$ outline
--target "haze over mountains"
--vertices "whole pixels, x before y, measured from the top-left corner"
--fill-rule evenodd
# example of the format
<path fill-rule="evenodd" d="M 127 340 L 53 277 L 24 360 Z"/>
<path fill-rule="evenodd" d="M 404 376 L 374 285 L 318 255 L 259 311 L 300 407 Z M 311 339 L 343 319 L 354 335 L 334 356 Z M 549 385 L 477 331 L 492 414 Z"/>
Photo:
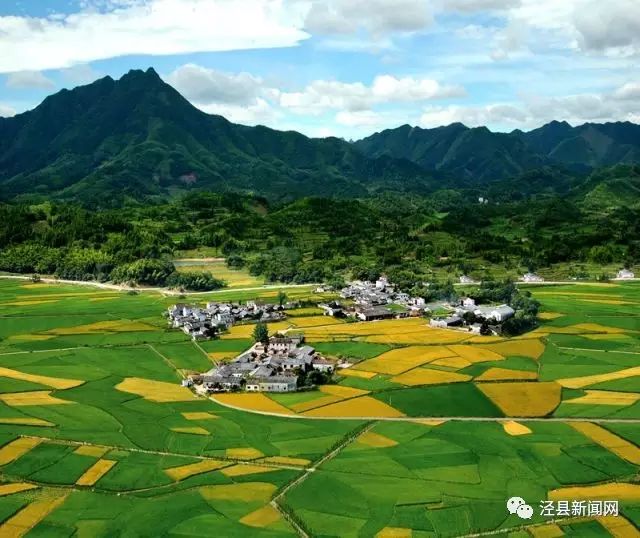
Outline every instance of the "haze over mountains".
<path fill-rule="evenodd" d="M 222 117 L 201 112 L 151 70 L 132 71 L 116 82 L 108 76 L 91 84 L 54 94 L 33 110 L 10 118 L 0 118 L 0 188 L 3 199 L 36 194 L 103 204 L 162 197 L 197 188 L 251 192 L 273 199 L 291 199 L 312 195 L 357 197 L 381 191 L 428 193 L 443 187 L 454 188 L 502 182 L 543 168 L 583 174 L 600 167 L 640 162 L 640 126 L 630 123 L 586 124 L 575 128 L 564 122 L 553 122 L 530 132 L 493 133 L 484 127 L 470 129 L 459 123 L 433 129 L 404 126 L 377 133 L 353 144 L 337 138 L 312 139 L 298 133 L 233 124 Z"/>

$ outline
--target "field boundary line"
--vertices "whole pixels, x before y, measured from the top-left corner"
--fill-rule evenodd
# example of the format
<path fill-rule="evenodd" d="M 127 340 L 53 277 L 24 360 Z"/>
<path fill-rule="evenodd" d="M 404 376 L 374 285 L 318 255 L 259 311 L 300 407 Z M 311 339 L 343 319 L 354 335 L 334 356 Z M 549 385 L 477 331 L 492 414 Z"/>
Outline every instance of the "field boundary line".
<path fill-rule="evenodd" d="M 374 427 L 376 422 L 372 421 L 359 428 L 356 428 L 348 433 L 336 446 L 305 470 L 305 472 L 281 489 L 275 497 L 270 502 L 271 506 L 275 509 L 288 521 L 301 537 L 305 538 L 309 538 L 309 534 L 302 527 L 298 522 L 296 517 L 290 509 L 288 510 L 284 504 L 279 502 L 290 490 L 304 482 L 317 468 L 331 459 L 338 455 L 340 451 L 357 439 L 361 435 Z"/>
<path fill-rule="evenodd" d="M 182 370 L 178 369 L 174 363 L 167 357 L 159 351 L 151 344 L 145 344 L 149 349 L 163 359 L 163 361 L 175 371 L 175 372 L 181 379 L 185 379 L 185 376 Z"/>

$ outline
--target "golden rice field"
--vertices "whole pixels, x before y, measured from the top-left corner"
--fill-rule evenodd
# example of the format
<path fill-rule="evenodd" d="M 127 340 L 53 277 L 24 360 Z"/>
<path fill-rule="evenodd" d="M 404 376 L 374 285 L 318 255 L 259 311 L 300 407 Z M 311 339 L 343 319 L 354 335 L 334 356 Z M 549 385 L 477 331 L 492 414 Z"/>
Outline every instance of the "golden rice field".
<path fill-rule="evenodd" d="M 5 465 L 19 458 L 40 444 L 41 440 L 39 439 L 27 437 L 24 437 L 13 440 L 0 448 L 0 465 Z"/>
<path fill-rule="evenodd" d="M 258 509 L 243 517 L 239 521 L 245 525 L 259 528 L 266 527 L 280 520 L 281 516 L 279 512 L 269 504 L 268 504 L 263 507 Z"/>
<path fill-rule="evenodd" d="M 7 368 L 0 367 L 0 377 L 22 380 L 49 386 L 49 387 L 62 390 L 72 388 L 80 385 L 84 383 L 84 380 L 66 379 L 40 375 L 30 374 Z"/>
<path fill-rule="evenodd" d="M 370 379 L 376 376 L 378 374 L 375 372 L 370 372 L 359 370 L 352 368 L 343 368 L 338 371 L 339 375 L 344 376 L 351 377 L 355 377 L 365 379 Z"/>
<path fill-rule="evenodd" d="M 252 460 L 264 457 L 264 454 L 259 450 L 252 447 L 240 447 L 236 448 L 226 448 L 226 457 L 234 459 Z"/>
<path fill-rule="evenodd" d="M 206 436 L 210 435 L 209 431 L 201 427 L 193 426 L 195 427 L 174 427 L 170 430 L 177 433 L 182 433 L 186 434 Z"/>
<path fill-rule="evenodd" d="M 80 445 L 74 452 L 75 454 L 100 458 L 109 451 L 109 448 L 100 446 L 90 445 Z"/>
<path fill-rule="evenodd" d="M 548 500 L 572 500 L 576 499 L 587 500 L 604 500 L 635 501 L 640 500 L 640 484 L 623 483 L 613 482 L 614 483 L 566 487 L 549 491 L 548 496 Z"/>
<path fill-rule="evenodd" d="M 582 404 L 601 405 L 622 406 L 631 405 L 640 400 L 640 394 L 637 393 L 625 392 L 592 390 L 586 390 L 585 395 L 575 398 L 565 400 L 565 403 L 570 404 Z"/>
<path fill-rule="evenodd" d="M 27 483 L 11 483 L 7 484 L 0 484 L 0 497 L 33 489 L 37 489 L 39 487 L 33 484 Z"/>
<path fill-rule="evenodd" d="M 459 356 L 471 363 L 494 361 L 499 361 L 505 359 L 502 355 L 493 351 L 487 346 L 453 345 L 447 347 L 455 355 Z"/>
<path fill-rule="evenodd" d="M 283 465 L 287 465 L 304 467 L 312 463 L 309 459 L 282 456 L 271 456 L 259 460 L 268 463 Z"/>
<path fill-rule="evenodd" d="M 385 527 L 375 535 L 375 538 L 411 538 L 412 534 L 412 529 L 399 527 Z"/>
<path fill-rule="evenodd" d="M 354 397 L 361 396 L 368 393 L 369 391 L 361 389 L 354 388 L 346 386 L 336 385 L 323 385 L 319 387 L 320 392 L 330 395 L 345 399 Z"/>
<path fill-rule="evenodd" d="M 163 382 L 135 377 L 125 378 L 125 379 L 114 387 L 118 390 L 137 395 L 149 401 L 161 403 L 171 402 L 192 401 L 194 397 L 190 390 L 175 383 Z"/>
<path fill-rule="evenodd" d="M 462 382 L 471 380 L 473 376 L 453 372 L 423 368 L 415 368 L 392 378 L 392 381 L 401 384 L 411 386 Z"/>
<path fill-rule="evenodd" d="M 251 338 L 256 324 L 245 324 L 243 325 L 234 325 L 226 332 L 221 335 L 221 339 L 244 339 Z M 289 329 L 292 325 L 289 321 L 279 321 L 281 322 L 269 323 L 268 326 L 271 334 Z"/>
<path fill-rule="evenodd" d="M 195 463 L 164 469 L 164 472 L 175 481 L 180 481 L 195 475 L 201 474 L 207 472 L 216 470 L 229 465 L 228 462 L 213 460 L 202 460 L 202 461 Z"/>
<path fill-rule="evenodd" d="M 353 367 L 354 369 L 387 374 L 396 375 L 416 367 L 441 358 L 454 356 L 456 354 L 445 346 L 412 346 L 392 350 L 358 364 Z"/>
<path fill-rule="evenodd" d="M 92 486 L 114 466 L 118 463 L 116 461 L 104 459 L 99 459 L 96 463 L 86 470 L 84 474 L 78 478 L 75 485 L 86 486 Z"/>
<path fill-rule="evenodd" d="M 246 410 L 280 414 L 294 414 L 291 410 L 271 399 L 263 393 L 221 393 L 211 397 L 213 400 L 223 404 Z"/>
<path fill-rule="evenodd" d="M 517 380 L 534 380 L 538 377 L 536 372 L 525 371 L 521 370 L 514 370 L 496 367 L 492 367 L 487 370 L 475 378 L 476 381 L 494 381 Z"/>
<path fill-rule="evenodd" d="M 274 484 L 262 482 L 245 482 L 240 483 L 206 486 L 200 487 L 199 491 L 203 498 L 207 500 L 240 501 L 252 502 L 259 501 L 266 502 L 270 500 L 277 488 Z"/>
<path fill-rule="evenodd" d="M 15 425 L 33 426 L 44 427 L 53 427 L 56 425 L 53 423 L 42 419 L 25 417 L 21 417 L 19 418 L 0 418 L 0 424 Z"/>
<path fill-rule="evenodd" d="M 350 399 L 328 405 L 310 410 L 303 413 L 305 416 L 318 417 L 342 417 L 346 418 L 351 417 L 400 417 L 405 415 L 400 411 L 370 396 L 362 396 Z"/>
<path fill-rule="evenodd" d="M 508 434 L 512 436 L 516 436 L 525 435 L 532 433 L 532 430 L 528 427 L 518 422 L 514 421 L 506 421 L 502 423 L 504 431 Z"/>
<path fill-rule="evenodd" d="M 626 538 L 636 536 L 639 534 L 638 530 L 627 518 L 620 516 L 604 516 L 596 518 L 596 519 L 610 534 L 614 538 Z"/>
<path fill-rule="evenodd" d="M 44 406 L 70 404 L 74 404 L 75 402 L 70 401 L 51 396 L 51 391 L 34 391 L 30 392 L 10 393 L 0 394 L 0 401 L 12 406 L 20 407 L 25 406 Z"/>
<path fill-rule="evenodd" d="M 291 405 L 291 409 L 297 413 L 302 413 L 309 410 L 319 407 L 331 404 L 342 400 L 343 399 L 337 396 L 329 395 L 327 396 L 321 396 L 312 400 Z"/>
<path fill-rule="evenodd" d="M 56 497 L 45 496 L 41 499 L 32 502 L 18 512 L 0 525 L 0 536 L 10 538 L 23 536 L 26 534 L 49 514 L 64 502 L 69 493 L 66 492 Z"/>
<path fill-rule="evenodd" d="M 636 465 L 640 465 L 640 450 L 637 446 L 600 426 L 592 423 L 582 422 L 577 422 L 569 424 L 575 429 L 593 441 L 614 453 L 620 457 Z"/>
<path fill-rule="evenodd" d="M 157 328 L 144 322 L 127 320 L 114 320 L 110 321 L 103 321 L 72 327 L 65 327 L 48 330 L 44 333 L 58 336 L 84 334 L 111 332 L 133 332 L 156 331 Z"/>
<path fill-rule="evenodd" d="M 623 379 L 640 375 L 640 366 L 638 367 L 633 367 L 620 370 L 604 374 L 599 374 L 559 379 L 557 381 L 561 386 L 574 389 L 581 388 L 598 383 L 615 380 Z"/>
<path fill-rule="evenodd" d="M 218 416 L 212 413 L 206 412 L 183 412 L 182 415 L 185 419 L 190 420 L 210 420 L 219 418 Z"/>
<path fill-rule="evenodd" d="M 394 446 L 396 446 L 398 443 L 392 439 L 383 435 L 371 431 L 367 431 L 362 434 L 357 438 L 357 442 L 363 445 L 378 448 L 384 448 Z"/>
<path fill-rule="evenodd" d="M 221 473 L 228 477 L 235 477 L 270 472 L 275 471 L 273 467 L 261 465 L 251 464 L 237 464 L 229 467 L 226 467 L 221 470 Z"/>
<path fill-rule="evenodd" d="M 506 382 L 502 383 L 477 383 L 476 386 L 499 407 L 506 417 L 539 417 L 548 415 L 559 405 L 561 397 L 561 386 L 554 382 Z"/>

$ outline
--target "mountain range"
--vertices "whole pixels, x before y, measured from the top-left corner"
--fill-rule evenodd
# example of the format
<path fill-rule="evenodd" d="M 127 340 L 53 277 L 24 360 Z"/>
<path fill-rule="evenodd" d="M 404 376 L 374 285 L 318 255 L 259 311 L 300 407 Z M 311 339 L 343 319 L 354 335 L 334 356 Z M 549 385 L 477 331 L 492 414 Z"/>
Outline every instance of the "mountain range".
<path fill-rule="evenodd" d="M 487 185 L 554 169 L 571 174 L 585 174 L 593 169 L 624 163 L 640 162 L 640 126 L 630 123 L 585 124 L 574 128 L 565 122 L 553 122 L 529 132 L 494 133 L 485 127 L 469 128 L 459 123 L 428 130 L 407 125 L 377 133 L 353 143 L 336 138 L 308 138 L 300 133 L 234 124 L 222 117 L 201 112 L 151 70 L 133 70 L 117 81 L 107 76 L 91 84 L 51 95 L 34 109 L 10 118 L 0 118 L 0 195 L 6 199 L 29 196 L 77 200 L 98 205 L 120 205 L 128 200 L 160 199 L 193 189 L 248 192 L 278 200 L 288 200 L 310 195 L 360 197 L 383 191 L 429 193 L 439 189 Z"/>

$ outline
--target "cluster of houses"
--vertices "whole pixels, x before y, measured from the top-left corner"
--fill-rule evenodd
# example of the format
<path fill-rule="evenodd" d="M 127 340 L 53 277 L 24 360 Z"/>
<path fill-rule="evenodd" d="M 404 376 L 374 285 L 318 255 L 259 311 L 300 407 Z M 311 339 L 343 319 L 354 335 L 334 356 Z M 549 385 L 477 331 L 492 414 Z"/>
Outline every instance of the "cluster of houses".
<path fill-rule="evenodd" d="M 305 372 L 315 370 L 327 373 L 333 373 L 334 364 L 321 356 L 310 346 L 304 344 L 303 336 L 277 335 L 270 337 L 268 346 L 259 342 L 233 360 L 216 366 L 204 374 L 190 376 L 182 382 L 186 386 L 194 386 L 197 392 L 205 393 L 238 391 L 257 392 L 292 392 L 297 390 L 297 375 L 300 371 Z"/>
<path fill-rule="evenodd" d="M 505 304 L 499 305 L 476 305 L 474 299 L 467 297 L 461 300 L 459 304 L 454 307 L 451 314 L 445 317 L 438 317 L 430 319 L 430 326 L 441 328 L 453 328 L 466 326 L 469 331 L 475 334 L 480 334 L 484 322 L 489 326 L 491 332 L 496 333 L 500 331 L 500 324 L 511 317 L 515 314 L 515 310 L 511 307 Z M 465 316 L 466 313 L 472 313 L 474 316 Z M 470 324 L 467 320 L 470 318 L 474 319 Z"/>
<path fill-rule="evenodd" d="M 381 276 L 378 280 L 374 282 L 357 280 L 350 283 L 340 291 L 340 298 L 350 301 L 350 306 L 343 306 L 338 302 L 334 302 L 318 305 L 326 315 L 337 317 L 350 316 L 362 321 L 369 321 L 422 315 L 427 307 L 424 299 L 420 297 L 412 297 L 408 294 L 397 290 L 388 280 L 385 276 Z"/>
<path fill-rule="evenodd" d="M 255 301 L 247 301 L 246 304 L 208 302 L 204 308 L 199 306 L 183 304 L 176 304 L 169 307 L 168 312 L 169 325 L 173 328 L 179 328 L 194 340 L 210 338 L 213 334 L 227 329 L 235 323 L 246 322 L 271 322 L 285 319 L 283 308 L 278 305 L 266 304 Z"/>

